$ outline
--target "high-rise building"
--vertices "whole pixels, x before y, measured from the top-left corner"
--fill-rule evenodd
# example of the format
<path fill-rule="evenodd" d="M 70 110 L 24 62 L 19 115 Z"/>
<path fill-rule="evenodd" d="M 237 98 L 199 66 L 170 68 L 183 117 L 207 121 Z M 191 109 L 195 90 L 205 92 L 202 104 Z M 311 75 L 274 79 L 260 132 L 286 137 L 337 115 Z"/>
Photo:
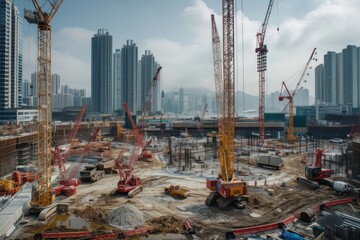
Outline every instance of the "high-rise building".
<path fill-rule="evenodd" d="M 11 0 L 0 0 L 0 66 L 0 108 L 17 108 L 22 102 L 21 87 L 22 89 L 23 53 L 22 19 L 19 10 Z"/>
<path fill-rule="evenodd" d="M 158 78 L 156 87 L 154 89 L 153 88 L 151 93 L 149 92 L 151 88 L 153 83 L 152 82 L 157 69 L 160 65 L 155 61 L 155 58 L 152 53 L 148 50 L 147 51 L 146 49 L 145 54 L 142 55 L 141 60 L 141 91 L 140 102 L 141 102 L 140 106 L 143 110 L 144 104 L 147 99 L 147 98 L 150 93 L 152 98 L 151 100 L 151 104 L 147 110 L 147 111 L 152 112 L 160 111 L 160 78 Z"/>
<path fill-rule="evenodd" d="M 135 43 L 131 40 L 127 40 L 127 44 L 122 47 L 121 54 L 121 79 L 123 88 L 121 90 L 121 94 L 123 101 L 121 102 L 126 102 L 133 113 L 137 111 L 143 109 L 138 109 L 137 100 L 138 65 L 138 48 Z"/>
<path fill-rule="evenodd" d="M 184 89 L 181 87 L 179 90 L 179 112 L 182 113 L 184 112 Z"/>
<path fill-rule="evenodd" d="M 316 100 L 320 100 L 321 102 L 325 102 L 332 105 L 343 105 L 351 109 L 360 107 L 360 48 L 353 45 L 349 45 L 339 53 L 329 52 L 324 56 L 324 64 L 318 65 L 315 69 L 315 95 Z"/>
<path fill-rule="evenodd" d="M 324 86 L 323 88 L 324 80 L 324 66 L 322 63 L 315 68 L 315 103 L 318 99 L 320 101 L 324 101 Z"/>
<path fill-rule="evenodd" d="M 55 73 L 56 74 L 52 74 L 52 94 L 57 94 L 59 93 L 60 85 L 60 75 L 59 75 Z"/>
<path fill-rule="evenodd" d="M 343 49 L 342 53 L 343 59 L 343 68 L 344 78 L 343 76 L 344 84 L 344 104 L 352 107 L 353 108 L 357 108 L 360 106 L 359 97 L 359 77 L 358 54 L 358 50 L 356 46 L 352 45 L 348 45 L 347 48 Z"/>
<path fill-rule="evenodd" d="M 120 49 L 116 49 L 114 54 L 113 55 L 113 105 L 114 109 L 113 110 L 115 111 L 122 108 L 122 93 L 121 91 L 123 87 L 122 85 L 121 76 L 121 51 Z"/>
<path fill-rule="evenodd" d="M 332 104 L 336 104 L 336 98 L 337 100 L 336 91 L 337 93 L 336 85 L 337 87 L 336 80 L 336 53 L 331 51 L 324 55 L 324 85 L 325 83 L 324 90 L 325 94 L 324 99 L 325 102 Z"/>
<path fill-rule="evenodd" d="M 91 93 L 93 108 L 94 111 L 100 113 L 111 113 L 113 110 L 113 98 L 112 63 L 112 37 L 106 29 L 99 29 L 92 39 L 91 64 Z"/>

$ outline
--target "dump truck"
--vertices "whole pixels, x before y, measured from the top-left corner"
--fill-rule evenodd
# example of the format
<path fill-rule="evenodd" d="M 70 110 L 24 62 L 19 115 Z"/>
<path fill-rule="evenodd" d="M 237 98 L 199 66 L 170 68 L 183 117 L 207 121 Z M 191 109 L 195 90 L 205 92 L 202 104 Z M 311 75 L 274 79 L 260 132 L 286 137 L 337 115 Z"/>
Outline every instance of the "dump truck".
<path fill-rule="evenodd" d="M 102 161 L 104 162 L 99 162 L 97 165 L 97 169 L 100 170 L 104 170 L 106 174 L 109 174 L 113 172 L 114 169 L 115 171 L 115 160 L 111 159 L 113 160 Z"/>
<path fill-rule="evenodd" d="M 94 182 L 99 180 L 105 176 L 105 171 L 103 170 L 97 170 L 96 166 L 93 166 L 93 168 L 91 168 L 91 164 L 90 166 L 86 166 L 84 170 L 80 171 L 81 181 L 86 182 Z"/>
<path fill-rule="evenodd" d="M 168 194 L 175 197 L 183 198 L 187 198 L 190 194 L 190 190 L 186 188 L 182 187 L 181 187 L 178 185 L 172 185 L 168 187 L 166 187 L 164 188 L 165 192 L 165 194 Z"/>
<path fill-rule="evenodd" d="M 268 155 L 260 155 L 258 161 L 257 160 L 257 165 L 260 167 L 268 168 L 272 168 L 277 170 L 281 169 L 284 165 L 283 163 L 283 159 L 282 158 L 278 156 Z"/>

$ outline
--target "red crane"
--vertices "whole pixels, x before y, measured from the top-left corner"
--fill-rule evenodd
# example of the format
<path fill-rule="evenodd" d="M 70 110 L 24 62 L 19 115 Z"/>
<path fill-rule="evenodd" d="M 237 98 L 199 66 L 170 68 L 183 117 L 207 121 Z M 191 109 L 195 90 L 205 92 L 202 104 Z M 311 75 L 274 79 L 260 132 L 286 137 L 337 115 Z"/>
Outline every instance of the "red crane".
<path fill-rule="evenodd" d="M 315 161 L 313 165 L 306 165 L 305 168 L 305 176 L 306 178 L 299 177 L 298 176 L 297 181 L 308 186 L 312 188 L 319 188 L 319 184 L 331 185 L 331 181 L 325 179 L 331 177 L 332 171 L 331 169 L 326 169 L 322 168 L 322 160 L 323 154 L 327 149 L 325 150 L 318 148 L 315 151 Z"/>
<path fill-rule="evenodd" d="M 79 179 L 75 178 L 75 176 L 79 169 L 86 153 L 90 151 L 91 142 L 95 141 L 96 137 L 100 130 L 100 128 L 98 128 L 91 136 L 88 143 L 85 146 L 81 153 L 80 157 L 78 161 L 71 171 L 69 175 L 67 175 L 67 171 L 63 163 L 61 155 L 58 146 L 55 150 L 55 158 L 58 160 L 59 164 L 60 176 L 61 180 L 60 181 L 60 185 L 53 188 L 52 190 L 54 191 L 55 195 L 58 195 L 62 193 L 66 195 L 66 196 L 70 196 L 76 193 L 76 188 L 80 183 Z M 65 162 L 68 159 L 64 159 Z"/>
<path fill-rule="evenodd" d="M 265 18 L 260 31 L 256 34 L 257 42 L 257 48 L 254 50 L 257 54 L 257 72 L 259 72 L 259 143 L 262 144 L 265 142 L 265 128 L 264 124 L 265 102 L 265 73 L 267 69 L 267 54 L 268 50 L 266 45 L 264 43 L 266 31 L 267 26 L 271 12 L 274 0 L 270 0 Z"/>
<path fill-rule="evenodd" d="M 142 137 L 143 139 L 142 133 L 141 135 L 132 117 L 131 112 L 129 109 L 128 105 L 125 103 L 123 103 L 124 108 L 131 124 L 132 128 L 134 132 L 136 144 L 139 146 L 141 146 L 141 151 L 139 155 L 138 154 L 138 159 L 146 158 L 147 159 L 152 158 L 152 153 L 146 150 L 147 146 L 151 143 L 151 138 L 145 145 L 144 143 Z"/>
<path fill-rule="evenodd" d="M 145 118 L 150 110 L 151 110 L 152 97 L 152 93 L 156 88 L 157 82 L 160 72 L 162 68 L 161 66 L 159 67 L 158 67 L 156 72 L 152 80 L 152 84 L 147 95 L 146 101 L 145 101 L 143 110 L 142 119 L 141 117 L 142 123 L 142 127 L 144 127 L 145 123 L 144 124 Z"/>

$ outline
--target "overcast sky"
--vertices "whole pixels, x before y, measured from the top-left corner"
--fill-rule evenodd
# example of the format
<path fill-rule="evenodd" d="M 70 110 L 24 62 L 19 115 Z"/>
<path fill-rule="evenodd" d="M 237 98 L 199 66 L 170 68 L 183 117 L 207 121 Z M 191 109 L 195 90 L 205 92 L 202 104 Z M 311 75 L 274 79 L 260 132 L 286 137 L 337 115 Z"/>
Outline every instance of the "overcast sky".
<path fill-rule="evenodd" d="M 66 84 L 74 88 L 86 88 L 88 97 L 90 95 L 91 75 L 91 38 L 99 28 L 106 28 L 113 37 L 113 50 L 120 48 L 131 38 L 139 47 L 139 59 L 146 49 L 151 51 L 162 66 L 162 87 L 164 91 L 177 90 L 181 87 L 199 87 L 214 90 L 214 84 L 211 41 L 211 14 L 215 14 L 219 33 L 222 35 L 221 0 L 105 0 L 65 0 L 51 23 L 53 31 L 52 55 L 53 73 L 60 73 L 62 86 Z M 312 68 L 301 86 L 310 89 L 310 95 L 314 96 L 314 67 L 323 61 L 323 55 L 328 51 L 339 52 L 348 45 L 359 45 L 360 37 L 358 23 L 360 23 L 360 0 L 275 0 L 266 34 L 265 42 L 268 47 L 268 67 L 266 83 L 266 94 L 280 90 L 282 81 L 285 81 L 290 89 L 294 88 L 314 47 L 318 48 L 317 53 L 318 61 L 312 63 Z M 236 78 L 236 89 L 258 96 L 258 74 L 256 70 L 256 35 L 264 19 L 269 0 L 235 0 L 237 29 L 235 33 L 237 41 L 236 51 L 237 61 Z M 36 26 L 28 24 L 24 19 L 24 78 L 29 80 L 30 74 L 36 70 Z M 34 9 L 31 0 L 14 0 L 23 15 L 23 8 Z M 45 0 L 37 0 L 42 4 Z"/>

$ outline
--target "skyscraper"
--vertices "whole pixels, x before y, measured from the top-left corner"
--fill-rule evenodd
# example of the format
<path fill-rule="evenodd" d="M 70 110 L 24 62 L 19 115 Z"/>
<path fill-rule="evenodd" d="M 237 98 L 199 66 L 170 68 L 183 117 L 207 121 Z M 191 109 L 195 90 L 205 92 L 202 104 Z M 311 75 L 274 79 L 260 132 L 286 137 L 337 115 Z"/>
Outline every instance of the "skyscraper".
<path fill-rule="evenodd" d="M 349 45 L 339 53 L 329 52 L 324 56 L 324 64 L 318 65 L 315 69 L 315 87 L 316 99 L 333 105 L 337 104 L 340 105 L 344 105 L 350 108 L 360 108 L 360 48 L 353 45 Z"/>
<path fill-rule="evenodd" d="M 325 94 L 324 98 L 325 102 L 333 104 L 336 104 L 336 85 L 337 87 L 336 80 L 336 53 L 331 51 L 324 55 L 324 74 Z"/>
<path fill-rule="evenodd" d="M 123 87 L 122 85 L 121 76 L 121 51 L 120 49 L 116 49 L 114 54 L 113 55 L 113 101 L 114 111 L 122 108 L 122 93 L 121 91 Z"/>
<path fill-rule="evenodd" d="M 113 89 L 112 74 L 112 37 L 106 29 L 99 29 L 92 39 L 91 66 L 91 94 L 93 106 L 93 111 L 101 113 L 111 113 L 113 109 L 113 94 L 112 87 Z"/>
<path fill-rule="evenodd" d="M 140 105 L 141 109 L 144 109 L 144 104 L 147 99 L 147 98 L 150 93 L 152 97 L 151 101 L 152 101 L 150 106 L 147 107 L 150 109 L 145 109 L 149 112 L 154 112 L 158 110 L 154 108 L 157 98 L 154 93 L 155 93 L 157 89 L 152 89 L 151 93 L 149 92 L 151 88 L 152 84 L 153 76 L 154 76 L 156 72 L 156 68 L 158 65 L 155 61 L 155 59 L 153 55 L 149 50 L 145 50 L 145 54 L 142 55 L 141 60 L 141 86 Z"/>
<path fill-rule="evenodd" d="M 123 97 L 123 102 L 126 102 L 133 113 L 142 109 L 138 109 L 137 100 L 138 65 L 138 49 L 135 43 L 131 40 L 127 40 L 127 44 L 122 47 L 121 54 L 121 76 L 123 87 L 121 91 L 122 99 Z"/>
<path fill-rule="evenodd" d="M 53 96 L 54 94 L 58 94 L 59 93 L 60 85 L 60 75 L 59 75 L 55 73 L 56 74 L 52 74 L 52 92 Z"/>
<path fill-rule="evenodd" d="M 22 30 L 22 21 L 18 9 L 11 0 L 0 0 L 0 42 L 0 108 L 17 108 L 22 102 L 21 90 L 22 86 L 22 78 L 23 58 L 22 53 L 23 49 Z"/>
<path fill-rule="evenodd" d="M 342 53 L 343 57 L 344 88 L 344 105 L 349 105 L 353 107 L 353 108 L 357 108 L 360 107 L 359 96 L 359 80 L 358 57 L 358 50 L 356 46 L 352 45 L 348 45 L 347 48 L 343 49 Z"/>
<path fill-rule="evenodd" d="M 324 66 L 322 63 L 315 68 L 315 103 L 318 99 L 320 101 L 324 101 L 323 85 L 324 77 Z"/>

